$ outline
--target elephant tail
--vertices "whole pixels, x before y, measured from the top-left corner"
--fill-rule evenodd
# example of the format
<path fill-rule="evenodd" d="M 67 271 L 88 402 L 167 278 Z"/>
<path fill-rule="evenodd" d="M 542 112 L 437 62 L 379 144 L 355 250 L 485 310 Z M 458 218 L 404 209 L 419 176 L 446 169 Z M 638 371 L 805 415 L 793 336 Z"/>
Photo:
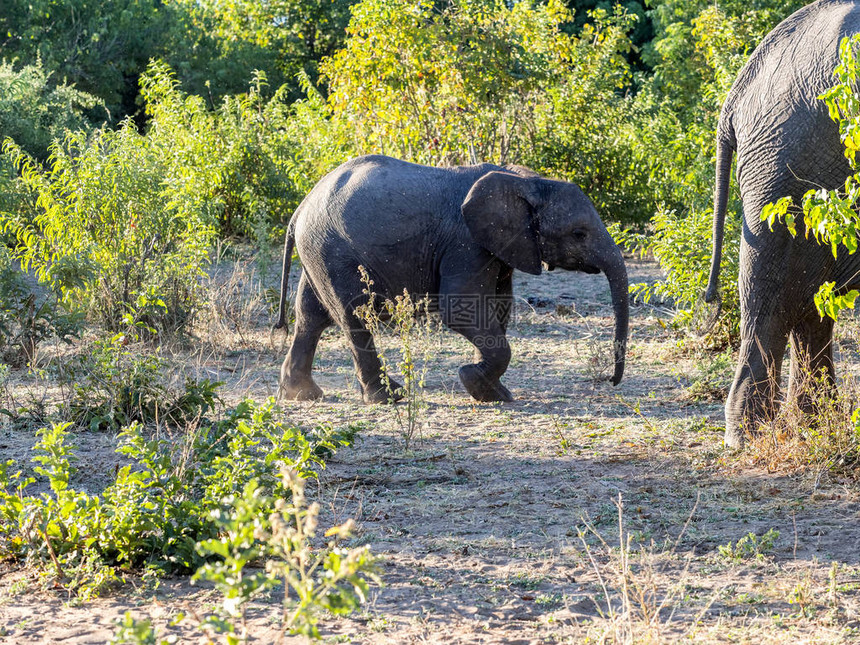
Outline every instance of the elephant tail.
<path fill-rule="evenodd" d="M 713 302 L 718 299 L 719 276 L 725 227 L 725 220 L 730 188 L 730 178 L 733 154 L 736 146 L 734 134 L 730 126 L 725 127 L 724 122 L 729 121 L 724 113 L 721 119 L 717 141 L 716 172 L 713 223 L 713 242 L 710 274 L 705 297 L 705 302 Z"/>
<path fill-rule="evenodd" d="M 274 326 L 273 331 L 284 328 L 286 334 L 290 330 L 288 329 L 287 310 L 287 293 L 289 280 L 289 276 L 295 240 L 295 215 L 288 225 L 285 240 L 283 262 L 282 277 L 280 293 L 278 320 Z"/>

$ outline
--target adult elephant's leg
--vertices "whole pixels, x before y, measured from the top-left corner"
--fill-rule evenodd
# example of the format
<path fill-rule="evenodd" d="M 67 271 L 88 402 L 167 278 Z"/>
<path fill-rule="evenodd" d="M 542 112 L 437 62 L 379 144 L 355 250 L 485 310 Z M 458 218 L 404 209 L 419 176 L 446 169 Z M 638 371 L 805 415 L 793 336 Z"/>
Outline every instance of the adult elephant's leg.
<path fill-rule="evenodd" d="M 832 351 L 833 320 L 826 316 L 822 321 L 814 310 L 792 329 L 790 337 L 791 345 L 791 359 L 788 389 L 788 397 L 797 401 L 803 411 L 813 412 L 813 403 L 818 393 L 813 393 L 810 388 L 819 388 L 822 384 L 818 379 L 823 377 L 825 387 L 830 390 L 835 384 L 835 374 Z"/>
<path fill-rule="evenodd" d="M 785 278 L 787 273 L 783 265 L 789 263 L 785 246 L 780 247 L 780 236 L 776 233 L 753 235 L 745 223 L 741 245 L 739 281 L 739 297 L 741 312 L 741 343 L 737 368 L 725 407 L 726 426 L 725 443 L 733 448 L 742 446 L 748 433 L 755 432 L 756 425 L 772 415 L 778 393 L 783 357 L 791 325 L 786 316 L 785 298 L 788 287 Z M 759 208 L 748 212 L 761 212 Z"/>
<path fill-rule="evenodd" d="M 312 363 L 321 334 L 333 322 L 329 314 L 313 290 L 305 273 L 303 273 L 300 279 L 296 301 L 296 320 L 294 336 L 290 348 L 282 365 L 278 399 L 311 400 L 321 398 L 323 394 L 322 390 L 314 381 L 311 375 Z"/>

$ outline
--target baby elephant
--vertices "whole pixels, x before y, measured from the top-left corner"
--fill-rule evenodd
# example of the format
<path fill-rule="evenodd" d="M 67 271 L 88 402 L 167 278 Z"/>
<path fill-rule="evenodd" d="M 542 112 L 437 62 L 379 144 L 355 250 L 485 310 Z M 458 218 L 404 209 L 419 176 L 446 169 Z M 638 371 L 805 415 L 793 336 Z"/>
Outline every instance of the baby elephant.
<path fill-rule="evenodd" d="M 511 393 L 500 381 L 512 355 L 505 335 L 512 307 L 512 269 L 540 275 L 542 266 L 594 273 L 604 271 L 609 281 L 615 316 L 614 374 L 610 381 L 618 385 L 623 375 L 628 324 L 628 286 L 626 268 L 621 253 L 601 221 L 593 204 L 575 184 L 545 179 L 522 167 L 507 168 L 488 164 L 442 168 L 426 167 L 383 156 L 366 156 L 349 161 L 326 175 L 305 198 L 291 219 L 286 236 L 278 329 L 286 325 L 286 294 L 293 247 L 297 247 L 304 270 L 298 285 L 295 334 L 281 371 L 280 398 L 306 400 L 320 398 L 323 392 L 311 376 L 312 363 L 321 332 L 335 323 L 347 334 L 365 403 L 387 402 L 388 395 L 381 379 L 381 365 L 371 335 L 353 310 L 368 301 L 358 267 L 363 266 L 373 281 L 373 290 L 382 298 L 392 298 L 405 290 L 419 298 L 429 293 L 431 310 L 438 311 L 444 323 L 476 345 L 478 362 L 461 367 L 458 374 L 467 391 L 478 401 L 512 401 Z"/>

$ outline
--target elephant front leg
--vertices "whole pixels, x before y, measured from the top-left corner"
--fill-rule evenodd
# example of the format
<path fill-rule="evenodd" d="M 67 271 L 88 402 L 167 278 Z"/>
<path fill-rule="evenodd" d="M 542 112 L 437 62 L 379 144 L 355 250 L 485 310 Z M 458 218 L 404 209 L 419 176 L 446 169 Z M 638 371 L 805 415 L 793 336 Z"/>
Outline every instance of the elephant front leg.
<path fill-rule="evenodd" d="M 495 334 L 489 333 L 476 335 L 472 338 L 464 334 L 475 346 L 479 355 L 478 362 L 462 366 L 459 371 L 459 377 L 465 388 L 474 399 L 484 402 L 509 402 L 513 400 L 512 394 L 500 381 L 501 375 L 505 372 L 510 360 L 511 352 L 505 336 L 501 333 Z"/>
<path fill-rule="evenodd" d="M 512 393 L 499 381 L 510 363 L 511 351 L 503 329 L 497 320 L 491 320 L 489 325 L 482 327 L 460 324 L 453 320 L 450 312 L 443 311 L 443 320 L 448 327 L 462 335 L 474 345 L 476 352 L 475 363 L 462 366 L 459 371 L 459 377 L 467 391 L 474 399 L 484 402 L 509 402 L 513 400 Z"/>

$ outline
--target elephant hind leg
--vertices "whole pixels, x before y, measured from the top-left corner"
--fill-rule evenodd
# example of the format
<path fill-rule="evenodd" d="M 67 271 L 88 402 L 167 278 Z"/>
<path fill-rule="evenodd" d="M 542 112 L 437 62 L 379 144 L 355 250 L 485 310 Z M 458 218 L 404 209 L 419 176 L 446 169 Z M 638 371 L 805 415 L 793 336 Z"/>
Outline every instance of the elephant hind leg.
<path fill-rule="evenodd" d="M 331 313 L 335 322 L 343 331 L 350 348 L 364 403 L 371 404 L 394 402 L 402 398 L 402 386 L 389 375 L 385 374 L 373 336 L 365 324 L 355 312 L 356 308 L 367 304 L 368 298 L 364 291 L 366 285 L 362 282 L 358 271 L 345 270 L 324 285 L 326 300 L 332 303 Z"/>
<path fill-rule="evenodd" d="M 347 314 L 346 319 L 345 332 L 351 347 L 354 363 L 362 391 L 363 400 L 366 404 L 393 403 L 403 398 L 402 392 L 402 386 L 389 375 L 384 374 L 382 364 L 372 335 L 354 314 Z"/>
<path fill-rule="evenodd" d="M 827 317 L 821 321 L 816 313 L 812 313 L 794 327 L 790 335 L 791 347 L 791 359 L 788 390 L 788 399 L 797 401 L 801 410 L 807 413 L 815 413 L 815 401 L 820 400 L 822 384 L 830 394 L 835 386 L 835 372 L 832 353 L 832 343 L 833 321 Z"/>
<path fill-rule="evenodd" d="M 726 430 L 724 440 L 727 446 L 738 448 L 743 446 L 748 435 L 753 434 L 756 430 L 758 425 L 771 419 L 778 407 L 779 385 L 784 350 L 787 337 L 779 336 L 780 342 L 772 343 L 767 347 L 756 337 L 743 339 L 739 352 L 739 359 L 733 383 L 726 401 Z"/>
<path fill-rule="evenodd" d="M 289 350 L 282 366 L 278 398 L 293 400 L 314 400 L 323 397 L 323 391 L 314 381 L 311 375 L 312 365 L 318 342 L 323 331 L 333 324 L 331 317 L 313 290 L 304 272 L 299 283 L 296 304 L 296 320 L 294 336 Z"/>

